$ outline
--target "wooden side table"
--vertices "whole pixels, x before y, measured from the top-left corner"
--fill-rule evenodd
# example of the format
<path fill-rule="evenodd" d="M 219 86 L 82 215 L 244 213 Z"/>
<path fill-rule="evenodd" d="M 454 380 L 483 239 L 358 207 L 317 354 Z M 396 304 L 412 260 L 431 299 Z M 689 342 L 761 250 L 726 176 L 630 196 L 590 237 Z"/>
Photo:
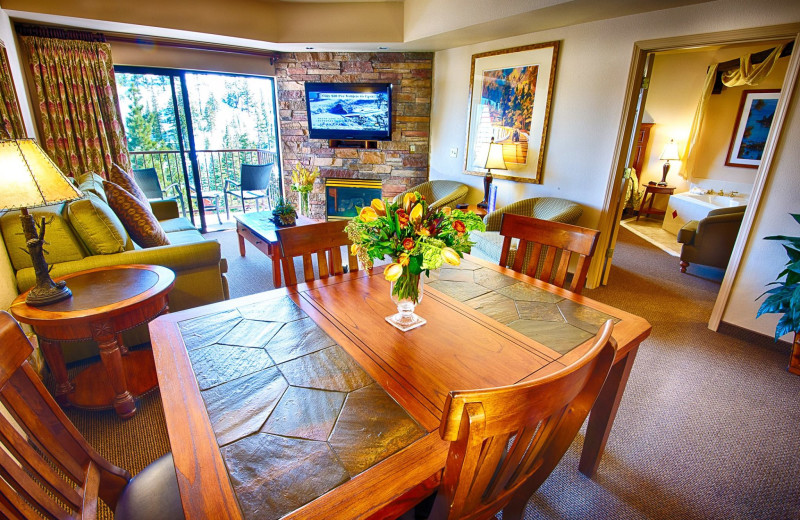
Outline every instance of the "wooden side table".
<path fill-rule="evenodd" d="M 137 412 L 134 398 L 158 386 L 151 350 L 145 350 L 128 353 L 121 340 L 121 332 L 147 322 L 167 311 L 168 295 L 174 284 L 175 274 L 165 267 L 146 265 L 123 265 L 97 268 L 68 275 L 56 280 L 66 280 L 73 297 L 45 306 L 35 307 L 25 304 L 27 292 L 18 296 L 9 309 L 17 320 L 31 325 L 39 338 L 42 352 L 56 380 L 56 400 L 63 406 L 73 405 L 90 409 L 106 409 L 112 407 L 120 417 L 129 418 Z M 96 340 L 100 351 L 100 362 L 91 365 L 76 375 L 74 384 L 69 381 L 62 351 L 62 341 Z"/>
<path fill-rule="evenodd" d="M 481 217 L 486 216 L 487 210 L 481 207 L 477 206 L 477 204 L 469 204 L 461 203 L 456 205 L 456 209 L 467 212 L 471 212 Z"/>
<path fill-rule="evenodd" d="M 664 215 L 666 211 L 652 208 L 655 196 L 658 194 L 663 194 L 672 195 L 676 188 L 671 186 L 665 186 L 649 184 L 646 187 L 645 191 L 636 219 L 637 222 L 642 215 L 648 215 L 652 214 L 657 215 Z M 649 196 L 649 205 L 648 202 L 648 194 Z"/>

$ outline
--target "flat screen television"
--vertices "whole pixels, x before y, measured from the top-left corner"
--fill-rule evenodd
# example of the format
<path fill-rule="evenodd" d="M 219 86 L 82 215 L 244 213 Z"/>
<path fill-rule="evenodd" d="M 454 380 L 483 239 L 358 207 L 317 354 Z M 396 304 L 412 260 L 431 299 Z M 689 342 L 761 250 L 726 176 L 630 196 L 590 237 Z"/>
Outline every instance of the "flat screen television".
<path fill-rule="evenodd" d="M 310 139 L 376 140 L 391 140 L 392 130 L 392 83 L 322 83 L 306 82 L 305 89 Z"/>

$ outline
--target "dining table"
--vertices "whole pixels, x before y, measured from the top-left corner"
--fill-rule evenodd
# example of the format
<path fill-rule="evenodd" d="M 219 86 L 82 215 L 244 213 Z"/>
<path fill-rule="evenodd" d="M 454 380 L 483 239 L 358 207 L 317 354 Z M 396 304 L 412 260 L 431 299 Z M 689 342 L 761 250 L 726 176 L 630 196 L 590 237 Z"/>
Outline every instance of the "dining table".
<path fill-rule="evenodd" d="M 380 268 L 353 272 L 164 315 L 149 326 L 168 433 L 186 518 L 305 519 L 386 518 L 388 510 L 415 494 L 432 492 L 438 484 L 450 445 L 438 435 L 443 406 L 449 391 L 498 387 L 533 380 L 566 368 L 588 350 L 597 331 L 609 319 L 614 321 L 615 362 L 589 417 L 578 470 L 591 478 L 597 471 L 639 346 L 652 329 L 643 318 L 466 254 L 459 266 L 445 265 L 425 278 L 423 297 L 415 312 L 428 320 L 426 325 L 403 333 L 384 320 L 396 310 Z"/>

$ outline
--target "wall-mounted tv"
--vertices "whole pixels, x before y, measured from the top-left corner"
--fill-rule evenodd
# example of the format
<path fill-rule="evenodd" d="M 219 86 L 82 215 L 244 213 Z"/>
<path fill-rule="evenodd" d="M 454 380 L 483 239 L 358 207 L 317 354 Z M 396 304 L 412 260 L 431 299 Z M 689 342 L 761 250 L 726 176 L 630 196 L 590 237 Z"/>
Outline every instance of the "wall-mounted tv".
<path fill-rule="evenodd" d="M 322 83 L 306 82 L 305 89 L 310 139 L 391 140 L 392 130 L 392 83 Z"/>

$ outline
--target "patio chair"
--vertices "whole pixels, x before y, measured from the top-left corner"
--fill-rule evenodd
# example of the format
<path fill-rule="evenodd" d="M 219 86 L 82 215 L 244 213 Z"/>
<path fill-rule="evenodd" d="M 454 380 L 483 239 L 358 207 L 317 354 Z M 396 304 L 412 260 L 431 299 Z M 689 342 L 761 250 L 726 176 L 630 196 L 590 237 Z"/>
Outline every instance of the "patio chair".
<path fill-rule="evenodd" d="M 134 178 L 137 184 L 149 199 L 154 200 L 173 200 L 178 202 L 180 206 L 182 215 L 185 216 L 185 209 L 182 192 L 179 183 L 175 183 L 171 184 L 164 189 L 162 189 L 158 174 L 155 168 L 147 168 L 143 169 L 133 169 Z"/>
<path fill-rule="evenodd" d="M 223 192 L 225 200 L 226 214 L 227 218 L 230 218 L 228 195 L 242 199 L 242 211 L 246 213 L 246 202 L 252 200 L 256 200 L 256 211 L 260 211 L 259 204 L 259 199 L 267 199 L 267 207 L 271 210 L 271 204 L 269 198 L 269 183 L 274 163 L 260 165 L 251 165 L 241 164 L 241 171 L 239 183 L 230 179 L 225 179 Z"/>
<path fill-rule="evenodd" d="M 204 210 L 214 210 L 218 219 L 220 225 L 222 224 L 220 212 L 220 200 L 222 193 L 216 190 L 203 190 L 203 202 Z M 190 196 L 196 201 L 197 193 L 193 186 L 190 186 Z"/>
<path fill-rule="evenodd" d="M 17 322 L 6 311 L 0 311 L 0 437 L 0 488 L 0 518 L 97 518 L 98 497 L 115 511 L 115 518 L 122 520 L 176 520 L 184 518 L 176 473 L 171 452 L 150 464 L 133 479 L 128 472 L 112 464 L 90 446 L 57 404 L 27 360 L 33 348 Z"/>

